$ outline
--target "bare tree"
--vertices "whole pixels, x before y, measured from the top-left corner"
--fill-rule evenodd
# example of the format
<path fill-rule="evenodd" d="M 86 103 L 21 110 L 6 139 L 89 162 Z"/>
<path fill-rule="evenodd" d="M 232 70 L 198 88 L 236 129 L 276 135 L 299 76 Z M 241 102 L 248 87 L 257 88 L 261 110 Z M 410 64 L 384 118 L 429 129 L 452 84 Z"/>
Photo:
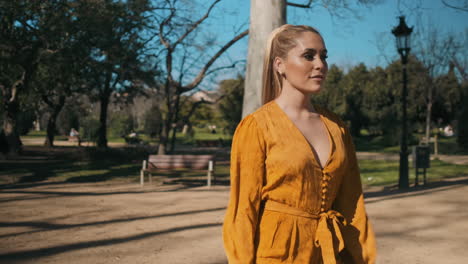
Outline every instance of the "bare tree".
<path fill-rule="evenodd" d="M 210 55 L 207 47 L 215 46 L 214 40 L 209 39 L 204 43 L 197 43 L 195 37 L 201 30 L 202 23 L 206 21 L 217 5 L 222 0 L 214 0 L 206 7 L 206 11 L 198 18 L 193 18 L 189 16 L 194 12 L 181 5 L 188 3 L 177 0 L 168 0 L 160 3 L 157 10 L 163 10 L 155 15 L 155 28 L 157 32 L 154 36 L 158 38 L 162 46 L 157 57 L 161 58 L 161 64 L 165 64 L 165 71 L 162 80 L 165 99 L 166 114 L 163 117 L 163 128 L 160 136 L 160 144 L 158 150 L 158 154 L 166 154 L 170 131 L 175 137 L 175 128 L 173 126 L 179 118 L 179 114 L 181 94 L 197 88 L 207 75 L 226 68 L 235 66 L 235 64 L 215 68 L 211 68 L 217 59 L 227 50 L 238 41 L 248 34 L 248 30 L 237 33 L 233 38 L 222 45 L 218 47 L 217 51 Z M 171 151 L 174 151 L 174 144 L 172 144 Z"/>
<path fill-rule="evenodd" d="M 459 11 L 468 12 L 468 1 L 466 0 L 458 1 L 460 0 L 441 0 L 442 2 L 445 6 Z"/>
<path fill-rule="evenodd" d="M 460 65 L 459 69 L 462 76 L 466 73 L 460 59 L 464 57 L 460 54 L 466 49 L 466 40 L 461 38 L 465 36 L 457 36 L 453 33 L 447 33 L 435 27 L 433 23 L 427 22 L 429 23 L 417 25 L 414 38 L 414 45 L 413 52 L 425 67 L 428 71 L 428 75 L 430 79 L 426 82 L 426 114 L 425 139 L 428 140 L 430 136 L 431 125 L 432 107 L 434 102 L 434 98 L 437 94 L 438 89 L 435 85 L 435 81 L 436 77 L 444 73 L 448 70 L 450 64 L 456 65 Z"/>

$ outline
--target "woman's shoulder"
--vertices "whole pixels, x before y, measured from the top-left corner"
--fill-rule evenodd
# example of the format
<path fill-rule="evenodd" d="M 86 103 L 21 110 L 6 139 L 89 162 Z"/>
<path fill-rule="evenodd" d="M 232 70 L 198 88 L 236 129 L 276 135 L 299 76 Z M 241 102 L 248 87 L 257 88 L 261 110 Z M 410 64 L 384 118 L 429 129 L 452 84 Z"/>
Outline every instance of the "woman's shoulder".
<path fill-rule="evenodd" d="M 272 105 L 273 101 L 271 101 L 261 106 L 255 110 L 251 113 L 247 115 L 241 120 L 240 124 L 246 123 L 249 124 L 253 122 L 255 122 L 257 125 L 262 126 L 262 122 L 267 119 L 265 118 L 271 115 Z"/>
<path fill-rule="evenodd" d="M 271 115 L 275 113 L 271 112 L 273 111 L 272 101 L 261 106 L 241 119 L 241 120 L 237 126 L 236 132 L 244 131 L 248 133 L 252 131 L 252 130 L 263 131 L 267 130 L 268 124 L 267 120 L 271 119 Z"/>

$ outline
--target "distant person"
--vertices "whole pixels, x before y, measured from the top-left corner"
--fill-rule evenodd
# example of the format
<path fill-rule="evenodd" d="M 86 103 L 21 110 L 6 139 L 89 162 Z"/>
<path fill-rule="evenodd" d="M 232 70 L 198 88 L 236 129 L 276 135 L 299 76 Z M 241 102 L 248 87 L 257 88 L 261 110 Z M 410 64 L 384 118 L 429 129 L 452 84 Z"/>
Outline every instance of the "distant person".
<path fill-rule="evenodd" d="M 127 136 L 130 138 L 137 138 L 137 133 L 133 131 Z"/>
<path fill-rule="evenodd" d="M 76 140 L 78 142 L 78 146 L 81 146 L 81 141 L 79 132 L 74 128 L 71 128 L 70 135 L 69 133 L 70 137 L 70 140 Z"/>
<path fill-rule="evenodd" d="M 358 164 L 354 147 L 349 129 L 337 115 L 311 102 L 314 97 L 323 87 L 328 69 L 326 48 L 322 37 L 317 30 L 309 26 L 283 25 L 272 32 L 268 41 L 263 69 L 263 106 L 247 116 L 240 122 L 233 137 L 230 166 L 231 187 L 230 198 L 223 226 L 223 240 L 229 263 L 256 264 L 284 263 L 313 264 L 326 263 L 375 263 L 376 249 L 374 232 L 366 214 Z"/>
<path fill-rule="evenodd" d="M 451 125 L 448 125 L 444 127 L 444 136 L 448 137 L 452 137 L 454 134 L 453 129 Z"/>

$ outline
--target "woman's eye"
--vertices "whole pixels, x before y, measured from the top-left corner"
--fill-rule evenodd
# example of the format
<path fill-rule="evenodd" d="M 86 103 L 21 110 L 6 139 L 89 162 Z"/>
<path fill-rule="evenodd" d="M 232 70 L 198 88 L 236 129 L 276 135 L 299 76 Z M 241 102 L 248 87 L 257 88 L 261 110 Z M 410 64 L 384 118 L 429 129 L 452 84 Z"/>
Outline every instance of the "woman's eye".
<path fill-rule="evenodd" d="M 304 57 L 306 60 L 313 60 L 314 58 L 314 56 L 310 54 L 305 54 Z"/>
<path fill-rule="evenodd" d="M 322 60 L 326 60 L 328 57 L 328 55 L 322 55 L 321 58 Z"/>

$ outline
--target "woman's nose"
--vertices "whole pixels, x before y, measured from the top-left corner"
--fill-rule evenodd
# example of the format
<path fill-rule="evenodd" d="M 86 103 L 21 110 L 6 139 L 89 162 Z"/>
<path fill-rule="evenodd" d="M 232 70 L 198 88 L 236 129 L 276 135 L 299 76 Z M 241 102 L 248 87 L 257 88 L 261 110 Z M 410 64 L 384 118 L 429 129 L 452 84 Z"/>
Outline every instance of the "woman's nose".
<path fill-rule="evenodd" d="M 320 70 L 324 67 L 325 64 L 323 60 L 321 59 L 317 59 L 314 63 L 314 67 L 315 69 Z"/>

